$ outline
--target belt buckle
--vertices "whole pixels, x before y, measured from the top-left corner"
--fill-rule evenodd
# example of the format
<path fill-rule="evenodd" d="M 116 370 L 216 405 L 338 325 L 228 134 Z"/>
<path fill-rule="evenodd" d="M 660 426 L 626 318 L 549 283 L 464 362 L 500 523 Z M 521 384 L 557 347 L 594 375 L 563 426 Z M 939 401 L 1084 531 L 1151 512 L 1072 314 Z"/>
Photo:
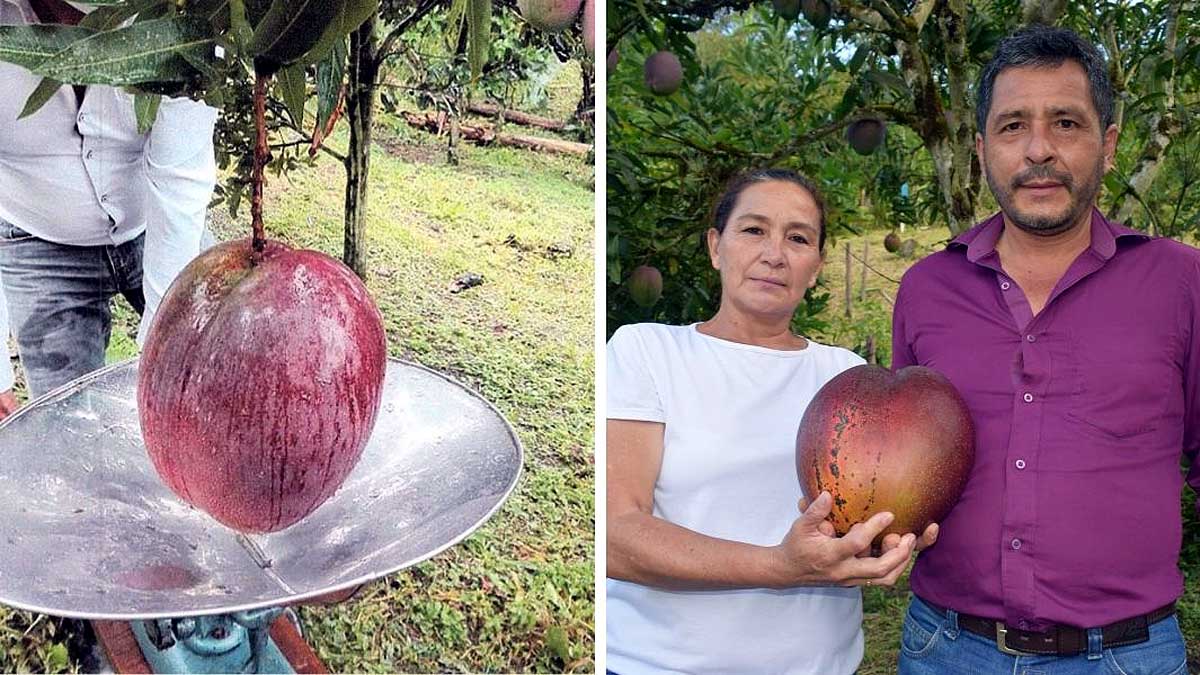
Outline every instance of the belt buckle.
<path fill-rule="evenodd" d="M 1006 637 L 1008 630 L 1006 626 L 1003 622 L 996 622 L 996 641 L 998 649 L 1003 653 L 1014 656 L 1024 656 L 1031 655 L 1031 653 L 1018 650 L 1008 647 L 1006 643 Z"/>

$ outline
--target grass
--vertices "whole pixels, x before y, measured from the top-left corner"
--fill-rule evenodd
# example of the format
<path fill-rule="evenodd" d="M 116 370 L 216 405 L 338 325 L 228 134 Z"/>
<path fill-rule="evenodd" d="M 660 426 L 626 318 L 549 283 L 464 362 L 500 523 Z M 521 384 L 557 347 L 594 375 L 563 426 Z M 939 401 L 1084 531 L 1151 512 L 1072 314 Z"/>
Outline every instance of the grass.
<path fill-rule="evenodd" d="M 891 316 L 898 283 L 904 273 L 915 261 L 928 254 L 943 249 L 950 236 L 945 228 L 911 229 L 901 237 L 917 240 L 916 254 L 910 259 L 886 252 L 883 247 L 884 232 L 877 231 L 841 237 L 829 247 L 821 282 L 832 297 L 823 318 L 828 328 L 813 337 L 819 341 L 850 348 L 864 355 L 868 337 L 872 338 L 876 348 L 876 361 L 884 365 L 891 365 Z M 896 672 L 902 624 L 909 597 L 908 579 L 906 573 L 894 588 L 864 588 L 864 627 L 866 643 L 865 655 L 857 675 L 884 675 Z M 1200 572 L 1200 559 L 1185 559 L 1182 565 L 1188 578 L 1183 596 L 1178 603 L 1181 626 L 1188 648 L 1190 670 L 1200 669 L 1200 590 L 1194 580 Z M 846 315 L 846 247 L 852 251 L 850 316 Z M 868 269 L 864 291 L 861 262 L 864 242 L 868 247 L 867 261 L 874 270 Z M 1183 501 L 1183 509 L 1194 509 L 1195 499 L 1189 490 Z"/>
<path fill-rule="evenodd" d="M 447 166 L 443 143 L 390 124 L 383 119 L 373 156 L 368 242 L 370 272 L 366 281 L 384 316 L 391 356 L 415 361 L 455 377 L 493 402 L 513 425 L 526 448 L 526 469 L 515 492 L 496 516 L 464 542 L 426 562 L 367 586 L 356 599 L 334 606 L 300 608 L 309 642 L 333 672 L 589 672 L 594 670 L 593 247 L 593 170 L 588 162 L 500 148 L 460 147 L 460 166 Z M 338 256 L 341 252 L 343 171 L 335 161 L 325 160 L 269 182 L 264 217 L 269 236 Z M 0 608 L 0 672 L 69 671 L 61 640 L 45 617 Z M 135 352 L 136 315 L 118 302 L 110 360 L 123 358 Z M 248 209 L 234 222 L 215 209 L 212 227 L 220 240 L 248 235 Z M 483 275 L 484 284 L 451 294 L 453 280 L 467 272 Z M 330 141 L 344 151 L 344 134 Z"/>

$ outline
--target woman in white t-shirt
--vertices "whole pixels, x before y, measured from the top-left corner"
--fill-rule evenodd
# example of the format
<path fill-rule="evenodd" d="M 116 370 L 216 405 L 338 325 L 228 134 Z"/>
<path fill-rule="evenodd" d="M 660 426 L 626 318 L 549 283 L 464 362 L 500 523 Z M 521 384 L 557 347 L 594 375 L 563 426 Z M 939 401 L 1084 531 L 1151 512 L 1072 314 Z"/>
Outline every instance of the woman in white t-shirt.
<path fill-rule="evenodd" d="M 892 521 L 891 513 L 876 514 L 838 539 L 827 520 L 832 499 L 824 492 L 801 513 L 796 506 L 802 492 L 795 472 L 794 446 L 799 420 L 817 390 L 833 376 L 864 361 L 845 349 L 818 344 L 790 332 L 790 321 L 806 290 L 814 286 L 823 261 L 824 205 L 809 179 L 787 170 L 762 170 L 736 178 L 717 203 L 707 241 L 713 266 L 721 273 L 720 311 L 709 321 L 688 326 L 645 324 L 623 326 L 612 336 L 607 349 L 607 669 L 620 675 L 673 672 L 847 674 L 856 670 L 863 653 L 861 585 L 892 585 L 904 570 L 917 543 L 913 535 L 888 535 L 882 556 L 870 557 L 871 541 Z M 937 536 L 934 526 L 919 541 L 921 549 Z"/>

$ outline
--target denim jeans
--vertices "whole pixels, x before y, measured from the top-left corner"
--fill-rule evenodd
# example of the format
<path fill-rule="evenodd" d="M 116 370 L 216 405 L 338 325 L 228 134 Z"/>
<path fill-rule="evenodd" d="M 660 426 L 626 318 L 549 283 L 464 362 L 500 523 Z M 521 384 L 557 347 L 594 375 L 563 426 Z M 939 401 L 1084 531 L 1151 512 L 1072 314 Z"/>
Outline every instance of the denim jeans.
<path fill-rule="evenodd" d="M 1088 652 L 1072 656 L 1014 656 L 1000 652 L 994 641 L 958 628 L 956 613 L 951 610 L 942 614 L 913 595 L 903 626 L 899 667 L 900 675 L 1032 675 L 1186 675 L 1188 671 L 1185 643 L 1175 615 L 1152 624 L 1149 629 L 1149 640 L 1143 643 L 1108 649 L 1102 648 L 1098 628 L 1090 631 Z"/>
<path fill-rule="evenodd" d="M 40 239 L 0 219 L 0 274 L 9 311 L 11 329 L 17 340 L 18 349 L 31 396 L 39 396 L 104 365 L 105 352 L 111 333 L 110 298 L 121 293 L 140 314 L 144 308 L 142 289 L 142 256 L 144 235 L 119 246 L 68 246 Z"/>

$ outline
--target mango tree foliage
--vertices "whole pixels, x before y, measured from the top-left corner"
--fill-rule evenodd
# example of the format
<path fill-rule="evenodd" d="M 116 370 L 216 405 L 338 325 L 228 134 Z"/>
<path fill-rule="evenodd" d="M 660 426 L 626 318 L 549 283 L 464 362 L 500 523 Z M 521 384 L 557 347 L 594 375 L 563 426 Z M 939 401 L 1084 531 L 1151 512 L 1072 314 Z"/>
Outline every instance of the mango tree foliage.
<path fill-rule="evenodd" d="M 994 1 L 975 4 L 951 0 L 831 2 L 829 23 L 779 17 L 770 3 L 613 0 L 609 3 L 609 46 L 620 58 L 608 82 L 608 263 L 609 331 L 628 321 L 651 319 L 679 322 L 704 318 L 716 310 L 716 279 L 696 238 L 706 225 L 705 215 L 723 182 L 742 169 L 772 165 L 795 167 L 819 179 L 831 204 L 833 236 L 839 229 L 941 223 L 953 237 L 995 207 L 974 152 L 974 92 L 979 71 L 1003 36 L 1033 20 L 1069 26 L 1110 54 L 1122 129 L 1116 169 L 1108 176 L 1100 207 L 1135 226 L 1170 234 L 1196 229 L 1200 179 L 1187 152 L 1196 152 L 1200 31 L 1196 3 L 1179 1 L 1086 3 Z M 642 62 L 659 49 L 670 49 L 683 61 L 684 86 L 672 96 L 656 97 L 642 83 Z M 664 273 L 664 299 L 648 310 L 633 304 L 624 286 L 630 270 L 643 263 L 659 267 Z M 847 150 L 846 127 L 863 116 L 887 120 L 885 143 L 867 158 Z M 798 314 L 798 327 L 813 322 L 813 305 Z"/>

